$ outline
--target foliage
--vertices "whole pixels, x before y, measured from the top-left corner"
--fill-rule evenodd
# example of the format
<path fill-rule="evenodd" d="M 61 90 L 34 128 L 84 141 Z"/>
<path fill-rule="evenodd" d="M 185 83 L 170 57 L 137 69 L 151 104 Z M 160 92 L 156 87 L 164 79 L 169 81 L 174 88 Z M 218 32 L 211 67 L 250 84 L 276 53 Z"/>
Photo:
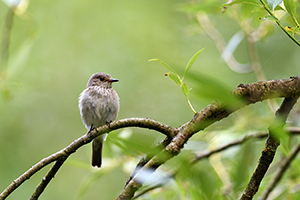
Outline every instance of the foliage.
<path fill-rule="evenodd" d="M 151 59 L 148 61 L 157 61 L 161 63 L 167 68 L 172 72 L 169 72 L 164 75 L 167 76 L 171 78 L 175 83 L 181 87 L 183 93 L 187 100 L 190 107 L 195 114 L 196 112 L 190 102 L 189 97 L 190 90 L 185 82 L 183 82 L 184 79 L 186 74 L 190 69 L 197 59 L 199 55 L 204 49 L 200 49 L 202 50 L 197 51 L 189 61 L 184 71 L 182 78 L 178 75 L 178 73 L 164 62 L 159 59 Z"/>
<path fill-rule="evenodd" d="M 229 92 L 239 84 L 269 79 L 281 79 L 299 74 L 298 64 L 299 28 L 299 1 L 291 0 L 240 0 L 224 2 L 219 0 L 173 1 L 100 1 L 84 2 L 77 0 L 71 2 L 35 2 L 23 1 L 17 5 L 6 4 L 7 0 L 0 5 L 0 24 L 2 40 L 0 75 L 0 139 L 0 161 L 1 188 L 5 188 L 19 175 L 39 160 L 69 144 L 76 138 L 86 133 L 81 123 L 76 103 L 79 93 L 84 89 L 88 76 L 97 71 L 104 71 L 119 79 L 121 83 L 115 87 L 121 99 L 121 107 L 119 119 L 134 116 L 143 116 L 156 119 L 176 128 L 191 119 L 191 111 L 171 83 L 159 77 L 165 72 L 144 61 L 155 56 L 163 59 L 150 59 L 159 62 L 170 71 L 165 74 L 179 86 L 194 114 L 215 100 L 229 104 L 234 102 Z M 275 100 L 246 107 L 225 119 L 194 135 L 185 146 L 181 153 L 157 170 L 159 182 L 148 180 L 144 186 L 146 192 L 138 199 L 236 199 L 241 196 L 255 168 L 264 143 L 259 135 L 232 148 L 226 148 L 204 159 L 189 163 L 198 155 L 257 132 L 266 131 L 274 117 L 274 112 L 281 101 Z M 92 199 L 100 195 L 105 199 L 113 199 L 118 195 L 140 158 L 149 152 L 156 155 L 161 149 L 153 147 L 163 138 L 154 131 L 147 131 L 128 127 L 119 132 L 111 132 L 104 146 L 104 167 L 98 171 L 90 167 L 90 148 L 83 148 L 67 160 L 60 172 L 56 176 L 55 183 L 46 189 L 42 199 Z M 274 188 L 273 199 L 296 198 L 300 195 L 298 187 L 299 161 L 295 158 L 278 186 Z M 259 198 L 268 187 L 273 174 L 280 166 L 283 159 L 291 154 L 293 147 L 300 141 L 296 136 L 290 137 L 284 132 L 279 150 L 255 197 Z M 28 198 L 44 175 L 42 170 L 42 174 L 30 179 L 27 186 L 22 186 L 12 195 L 11 199 Z M 289 119 L 290 126 L 299 126 L 298 117 L 299 109 L 297 105 Z M 201 57 L 201 62 L 195 62 L 203 49 L 193 53 L 204 46 L 206 50 Z M 183 70 L 181 66 L 193 55 Z"/>

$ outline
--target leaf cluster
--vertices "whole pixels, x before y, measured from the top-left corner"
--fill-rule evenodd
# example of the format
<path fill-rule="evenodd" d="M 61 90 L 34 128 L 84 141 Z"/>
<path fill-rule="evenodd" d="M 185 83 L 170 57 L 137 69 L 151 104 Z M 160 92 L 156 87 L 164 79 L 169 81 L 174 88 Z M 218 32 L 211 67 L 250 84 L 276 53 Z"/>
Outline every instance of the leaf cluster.
<path fill-rule="evenodd" d="M 223 7 L 226 7 L 231 6 L 237 4 L 251 4 L 255 6 L 254 10 L 259 10 L 262 8 L 268 12 L 268 13 L 269 14 L 262 19 L 269 20 L 275 20 L 277 24 L 281 27 L 284 32 L 289 35 L 289 36 L 296 44 L 300 45 L 299 41 L 294 38 L 294 34 L 299 35 L 300 31 L 298 30 L 300 29 L 299 20 L 297 17 L 297 7 L 299 7 L 299 2 L 294 0 L 242 0 L 237 0 L 228 4 L 224 4 Z M 287 26 L 283 26 L 281 18 L 282 18 L 282 14 L 277 14 L 276 11 L 281 11 L 289 15 L 292 20 L 294 24 L 290 24 Z"/>
<path fill-rule="evenodd" d="M 161 60 L 157 58 L 155 59 L 151 59 L 148 61 L 157 61 L 164 65 L 166 68 L 170 70 L 169 72 L 164 75 L 167 76 L 171 79 L 178 85 L 181 87 L 183 93 L 186 98 L 191 109 L 194 113 L 196 113 L 189 99 L 190 90 L 186 83 L 185 84 L 184 79 L 187 73 L 193 65 L 202 51 L 205 49 L 203 47 L 202 49 L 196 52 L 189 61 L 186 66 L 182 77 L 180 77 L 176 71 L 171 67 L 167 64 Z"/>

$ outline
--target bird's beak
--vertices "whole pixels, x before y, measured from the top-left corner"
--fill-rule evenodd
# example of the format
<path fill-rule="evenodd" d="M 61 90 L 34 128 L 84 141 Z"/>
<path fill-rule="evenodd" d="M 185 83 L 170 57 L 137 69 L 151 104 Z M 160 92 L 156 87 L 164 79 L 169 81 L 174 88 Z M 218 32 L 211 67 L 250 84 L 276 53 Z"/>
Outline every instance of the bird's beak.
<path fill-rule="evenodd" d="M 118 82 L 120 80 L 116 79 L 110 79 L 110 82 Z"/>

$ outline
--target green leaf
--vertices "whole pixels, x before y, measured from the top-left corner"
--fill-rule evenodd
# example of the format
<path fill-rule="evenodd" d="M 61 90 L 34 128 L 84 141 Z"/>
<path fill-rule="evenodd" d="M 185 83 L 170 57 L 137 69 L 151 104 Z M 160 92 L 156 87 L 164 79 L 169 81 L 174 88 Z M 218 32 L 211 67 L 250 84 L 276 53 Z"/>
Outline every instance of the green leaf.
<path fill-rule="evenodd" d="M 218 100 L 224 103 L 234 107 L 239 103 L 240 103 L 234 96 L 229 93 L 233 89 L 229 87 L 227 87 L 224 83 L 217 79 L 208 75 L 200 73 L 189 73 L 187 76 L 188 80 L 193 82 L 195 83 L 190 83 L 196 86 L 194 87 L 193 88 L 193 96 L 197 98 L 202 101 L 206 101 L 210 102 L 214 100 Z"/>
<path fill-rule="evenodd" d="M 290 15 L 295 16 L 296 12 L 296 6 L 294 0 L 284 0 L 284 5 L 287 11 Z"/>
<path fill-rule="evenodd" d="M 267 1 L 271 10 L 273 10 L 277 7 L 276 6 L 280 4 L 283 0 L 269 0 Z"/>
<path fill-rule="evenodd" d="M 258 6 L 262 6 L 255 0 L 238 0 L 234 1 L 228 4 L 223 4 L 222 7 L 229 6 L 237 4 L 245 3 L 254 5 Z"/>
<path fill-rule="evenodd" d="M 182 80 L 182 82 L 186 74 L 195 62 L 197 59 L 199 55 L 204 49 L 203 47 L 202 49 L 195 53 L 191 59 L 189 61 L 186 67 L 183 75 Z"/>
<path fill-rule="evenodd" d="M 183 83 L 181 86 L 183 94 L 187 97 L 189 96 L 189 89 L 186 84 L 187 83 Z"/>
<path fill-rule="evenodd" d="M 162 64 L 171 71 L 177 74 L 175 70 L 174 70 L 164 62 L 157 58 L 156 59 L 152 59 L 148 60 L 149 62 L 156 61 L 160 62 Z"/>
<path fill-rule="evenodd" d="M 278 18 L 277 18 L 273 16 L 269 15 L 267 16 L 266 16 L 262 19 L 265 20 L 273 20 L 278 21 Z"/>
<path fill-rule="evenodd" d="M 181 85 L 181 81 L 180 77 L 176 74 L 172 72 L 170 72 L 166 74 L 165 75 L 170 77 L 177 85 Z"/>

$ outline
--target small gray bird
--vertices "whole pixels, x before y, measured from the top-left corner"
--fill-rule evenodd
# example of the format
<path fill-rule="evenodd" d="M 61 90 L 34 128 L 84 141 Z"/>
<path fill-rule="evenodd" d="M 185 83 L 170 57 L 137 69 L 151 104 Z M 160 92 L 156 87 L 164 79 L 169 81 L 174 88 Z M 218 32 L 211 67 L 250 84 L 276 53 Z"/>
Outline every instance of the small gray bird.
<path fill-rule="evenodd" d="M 87 88 L 80 94 L 79 99 L 79 108 L 81 116 L 83 123 L 89 132 L 95 128 L 102 125 L 108 124 L 115 120 L 116 120 L 119 110 L 119 99 L 118 95 L 114 89 L 113 91 L 112 84 L 114 82 L 118 82 L 118 80 L 113 78 L 109 75 L 105 73 L 94 73 L 90 78 L 87 84 Z M 92 166 L 96 166 L 100 168 L 102 161 L 102 150 L 103 142 L 106 138 L 108 134 L 103 134 L 94 139 L 92 143 Z"/>

